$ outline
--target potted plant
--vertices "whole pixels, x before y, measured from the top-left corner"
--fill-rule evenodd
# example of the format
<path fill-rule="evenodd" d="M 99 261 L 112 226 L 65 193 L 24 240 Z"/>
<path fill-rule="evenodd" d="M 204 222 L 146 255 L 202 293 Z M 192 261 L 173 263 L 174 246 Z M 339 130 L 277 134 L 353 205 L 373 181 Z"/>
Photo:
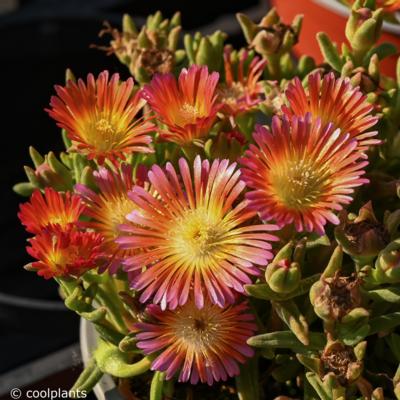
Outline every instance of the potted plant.
<path fill-rule="evenodd" d="M 70 392 L 70 397 L 84 397 L 93 387 L 98 398 L 173 399 L 370 399 L 399 398 L 400 337 L 394 330 L 400 325 L 399 302 L 400 232 L 399 165 L 400 83 L 380 73 L 381 46 L 376 44 L 383 17 L 371 4 L 356 2 L 346 30 L 351 45 L 339 52 L 326 34 L 318 37 L 325 63 L 318 64 L 308 55 L 294 61 L 290 54 L 298 40 L 302 19 L 299 15 L 287 26 L 273 8 L 258 24 L 242 13 L 236 16 L 249 46 L 238 50 L 229 45 L 227 35 L 220 31 L 207 35 L 185 35 L 180 46 L 180 13 L 167 20 L 158 12 L 148 18 L 146 24 L 138 29 L 130 16 L 124 15 L 121 31 L 107 24 L 101 34 L 110 38 L 109 45 L 100 48 L 117 57 L 133 76 L 125 80 L 106 71 L 79 80 L 67 69 L 65 84 L 56 86 L 47 112 L 62 130 L 66 152 L 41 155 L 31 146 L 32 168 L 26 168 L 28 181 L 17 184 L 14 191 L 31 198 L 20 206 L 19 218 L 30 235 L 27 251 L 35 260 L 25 268 L 58 283 L 66 307 L 81 316 L 81 344 L 85 368 Z"/>

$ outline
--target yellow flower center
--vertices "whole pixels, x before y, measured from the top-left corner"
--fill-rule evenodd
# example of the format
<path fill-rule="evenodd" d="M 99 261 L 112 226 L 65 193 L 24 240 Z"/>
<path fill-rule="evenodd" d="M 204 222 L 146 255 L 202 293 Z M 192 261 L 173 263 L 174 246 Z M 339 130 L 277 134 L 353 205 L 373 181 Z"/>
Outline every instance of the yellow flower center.
<path fill-rule="evenodd" d="M 114 115 L 105 115 L 104 113 L 100 113 L 94 116 L 88 116 L 83 120 L 81 121 L 80 132 L 85 141 L 92 146 L 99 152 L 105 152 L 113 149 L 122 142 L 127 135 L 128 131 L 127 121 L 120 115 L 112 114 Z"/>
<path fill-rule="evenodd" d="M 188 103 L 184 103 L 180 108 L 178 112 L 178 114 L 176 118 L 176 124 L 179 126 L 184 126 L 188 124 L 192 124 L 196 122 L 197 119 L 202 117 L 204 115 L 203 114 L 196 105 L 193 105 Z"/>
<path fill-rule="evenodd" d="M 121 196 L 112 199 L 111 201 L 109 200 L 105 201 L 104 206 L 104 217 L 103 221 L 107 227 L 106 235 L 108 240 L 113 242 L 117 238 L 120 233 L 118 226 L 126 222 L 126 216 L 134 209 L 134 204 L 125 196 Z"/>
<path fill-rule="evenodd" d="M 190 305 L 176 311 L 175 321 L 171 324 L 174 331 L 174 336 L 183 341 L 187 346 L 192 347 L 198 351 L 201 349 L 208 349 L 215 341 L 215 339 L 218 334 L 221 324 L 218 318 L 218 314 L 215 314 L 207 305 L 202 309 L 198 309 L 192 305 Z"/>
<path fill-rule="evenodd" d="M 233 83 L 229 86 L 226 85 L 220 88 L 219 92 L 220 94 L 221 101 L 228 104 L 235 104 L 239 98 L 243 97 L 245 93 L 245 91 L 243 85 L 239 82 L 231 82 Z"/>
<path fill-rule="evenodd" d="M 103 118 L 99 120 L 95 123 L 96 130 L 103 136 L 108 135 L 112 135 L 115 133 L 115 129 L 111 123 L 107 120 Z"/>
<path fill-rule="evenodd" d="M 275 171 L 271 175 L 271 181 L 274 191 L 280 202 L 289 208 L 300 210 L 317 202 L 320 196 L 324 193 L 324 189 L 329 182 L 329 170 L 325 168 L 325 170 L 319 166 L 316 166 L 312 161 L 307 161 L 303 159 L 297 161 L 295 157 L 291 160 L 288 160 Z"/>
<path fill-rule="evenodd" d="M 214 257 L 215 253 L 219 250 L 221 242 L 226 234 L 226 230 L 220 220 L 214 215 L 204 208 L 188 211 L 180 221 L 177 221 L 176 226 L 170 236 L 176 253 L 177 253 L 195 266 L 200 262 L 206 264 L 210 257 Z"/>
<path fill-rule="evenodd" d="M 58 224 L 62 226 L 66 226 L 67 225 L 73 221 L 73 217 L 69 216 L 71 215 L 66 215 L 62 213 L 58 213 L 58 214 L 49 215 L 48 218 L 48 222 L 47 220 L 46 225 L 49 224 Z"/>
<path fill-rule="evenodd" d="M 54 271 L 64 271 L 65 267 L 70 264 L 80 256 L 82 250 L 76 246 L 70 246 L 64 249 L 57 248 L 57 239 L 56 235 L 52 239 L 53 243 L 51 249 L 47 255 L 48 262 L 48 266 Z"/>

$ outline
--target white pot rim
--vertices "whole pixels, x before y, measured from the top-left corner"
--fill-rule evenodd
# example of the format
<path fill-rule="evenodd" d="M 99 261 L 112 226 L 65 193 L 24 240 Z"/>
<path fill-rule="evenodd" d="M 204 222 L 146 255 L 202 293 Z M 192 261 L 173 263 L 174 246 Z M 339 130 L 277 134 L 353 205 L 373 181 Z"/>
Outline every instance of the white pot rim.
<path fill-rule="evenodd" d="M 347 18 L 350 12 L 349 8 L 345 5 L 336 0 L 311 0 L 315 3 L 337 14 Z M 400 25 L 395 24 L 385 21 L 383 23 L 383 30 L 398 36 L 400 36 Z"/>

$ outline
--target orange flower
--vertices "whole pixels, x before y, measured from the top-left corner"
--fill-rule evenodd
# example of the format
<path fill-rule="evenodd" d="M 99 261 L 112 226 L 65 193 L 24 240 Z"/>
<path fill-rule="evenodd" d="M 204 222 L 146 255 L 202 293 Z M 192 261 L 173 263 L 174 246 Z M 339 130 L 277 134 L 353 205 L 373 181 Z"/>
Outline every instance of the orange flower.
<path fill-rule="evenodd" d="M 218 89 L 219 100 L 223 105 L 222 111 L 229 115 L 235 116 L 240 113 L 248 111 L 252 109 L 263 100 L 261 96 L 263 92 L 263 88 L 259 80 L 266 65 L 267 61 L 255 56 L 246 69 L 245 64 L 249 56 L 248 51 L 241 52 L 239 63 L 237 67 L 237 77 L 234 76 L 234 66 L 231 59 L 232 47 L 227 45 L 224 50 L 225 83 L 221 84 Z"/>
<path fill-rule="evenodd" d="M 54 277 L 74 276 L 78 276 L 90 269 L 96 267 L 96 262 L 101 255 L 100 250 L 103 238 L 100 234 L 92 232 L 83 232 L 76 230 L 72 227 L 66 230 L 61 230 L 59 226 L 55 226 L 50 230 L 45 230 L 29 240 L 30 244 L 27 248 L 27 252 L 34 258 L 38 260 L 30 264 L 31 268 L 36 270 L 39 275 L 47 279 Z"/>
<path fill-rule="evenodd" d="M 172 74 L 156 74 L 150 83 L 143 88 L 142 95 L 147 101 L 161 122 L 167 125 L 169 132 L 161 131 L 161 137 L 167 141 L 173 142 L 182 145 L 189 144 L 194 140 L 207 136 L 216 118 L 217 111 L 219 110 L 220 106 L 216 104 L 216 86 L 219 78 L 219 74 L 215 72 L 209 74 L 207 66 L 201 66 L 193 65 L 188 69 L 182 69 L 178 81 L 178 83 Z"/>
<path fill-rule="evenodd" d="M 362 158 L 362 154 L 357 148 L 358 143 L 356 139 L 350 139 L 348 134 L 343 134 L 331 124 L 322 127 L 320 119 L 312 120 L 311 114 L 306 114 L 306 118 L 294 117 L 290 120 L 285 116 L 282 121 L 277 117 L 273 117 L 272 130 L 258 126 L 253 136 L 257 144 L 249 147 L 241 161 L 244 166 L 242 170 L 243 179 L 250 188 L 255 189 L 246 194 L 250 210 L 258 211 L 262 220 L 273 221 L 282 226 L 293 223 L 298 231 L 314 231 L 323 235 L 326 221 L 337 224 L 339 220 L 333 211 L 342 210 L 342 204 L 351 203 L 354 188 L 369 181 L 360 177 L 365 173 L 364 167 L 369 163 Z"/>
<path fill-rule="evenodd" d="M 239 364 L 245 363 L 247 359 L 254 355 L 254 350 L 245 342 L 257 331 L 257 326 L 247 304 L 243 303 L 231 306 L 224 309 L 214 305 L 207 301 L 201 311 L 197 308 L 192 298 L 188 303 L 174 310 L 162 311 L 159 306 L 152 304 L 147 307 L 145 315 L 149 316 L 149 321 L 137 323 L 134 327 L 140 332 L 136 334 L 138 348 L 142 349 L 145 354 L 156 354 L 151 369 L 165 372 L 167 381 L 177 375 L 179 383 L 189 381 L 192 385 L 200 381 L 212 385 L 214 381 L 223 381 L 240 373 Z"/>
<path fill-rule="evenodd" d="M 38 190 L 34 191 L 29 202 L 20 205 L 20 211 L 17 215 L 28 232 L 36 234 L 41 232 L 46 227 L 57 225 L 61 227 L 61 229 L 65 229 L 72 225 L 76 224 L 85 207 L 78 195 L 71 194 L 70 192 L 66 192 L 64 195 L 56 191 L 52 188 L 45 188 L 44 195 Z"/>
<path fill-rule="evenodd" d="M 289 103 L 289 107 L 283 106 L 282 109 L 284 113 L 290 117 L 294 115 L 304 117 L 307 113 L 311 113 L 313 119 L 320 118 L 324 128 L 332 122 L 334 129 L 340 129 L 342 135 L 349 134 L 349 140 L 355 138 L 358 142 L 358 149 L 363 151 L 367 150 L 369 146 L 379 144 L 380 140 L 374 138 L 378 132 L 367 130 L 377 123 L 378 117 L 370 115 L 374 107 L 367 102 L 367 98 L 362 93 L 358 87 L 353 88 L 348 78 L 340 78 L 336 79 L 333 73 L 329 73 L 322 78 L 319 73 L 309 74 L 308 83 L 308 91 L 305 90 L 301 82 L 297 77 L 290 83 L 286 92 L 287 99 Z"/>
<path fill-rule="evenodd" d="M 148 153 L 153 151 L 149 146 L 152 140 L 149 134 L 154 130 L 154 126 L 143 117 L 134 120 L 146 102 L 140 98 L 139 93 L 133 94 L 134 83 L 132 77 L 124 82 L 120 82 L 118 74 L 114 74 L 109 81 L 108 71 L 102 71 L 96 81 L 92 74 L 88 75 L 86 84 L 82 79 L 76 83 L 71 81 L 64 87 L 56 86 L 57 96 L 53 96 L 50 103 L 51 109 L 46 110 L 52 118 L 56 120 L 59 127 L 66 129 L 68 136 L 72 141 L 73 149 L 86 155 L 90 159 L 96 159 L 101 165 L 106 158 L 114 161 L 118 158 L 124 159 L 127 153 L 137 152 Z"/>
<path fill-rule="evenodd" d="M 192 172 L 185 158 L 179 159 L 179 172 L 168 162 L 164 170 L 155 164 L 147 175 L 156 195 L 136 185 L 128 194 L 136 209 L 127 217 L 128 222 L 120 227 L 122 234 L 116 241 L 125 249 L 140 250 L 137 254 L 124 260 L 125 271 L 137 273 L 131 283 L 134 289 L 142 292 L 140 301 L 145 302 L 152 298 L 153 303 L 160 303 L 161 307 L 173 309 L 187 302 L 190 294 L 194 292 L 194 300 L 197 307 L 202 308 L 207 297 L 213 303 L 223 307 L 236 301 L 235 293 L 244 293 L 244 285 L 252 282 L 250 276 L 260 274 L 260 266 L 265 266 L 273 256 L 271 242 L 278 239 L 269 232 L 276 229 L 276 226 L 254 222 L 255 212 L 247 210 L 247 201 L 239 201 L 239 197 L 245 187 L 235 163 L 230 164 L 228 160 L 215 160 L 210 164 L 208 160 L 202 160 L 196 156 Z"/>
<path fill-rule="evenodd" d="M 75 185 L 76 192 L 79 193 L 87 206 L 85 213 L 91 220 L 83 224 L 104 236 L 102 248 L 106 256 L 103 268 L 108 268 L 111 273 L 117 272 L 123 259 L 134 254 L 134 252 L 122 249 L 115 241 L 119 233 L 119 225 L 126 222 L 126 216 L 136 208 L 134 204 L 128 197 L 128 193 L 133 187 L 135 183 L 131 166 L 123 163 L 118 170 L 112 170 L 102 167 L 94 173 L 94 178 L 99 190 L 98 194 L 82 184 Z"/>

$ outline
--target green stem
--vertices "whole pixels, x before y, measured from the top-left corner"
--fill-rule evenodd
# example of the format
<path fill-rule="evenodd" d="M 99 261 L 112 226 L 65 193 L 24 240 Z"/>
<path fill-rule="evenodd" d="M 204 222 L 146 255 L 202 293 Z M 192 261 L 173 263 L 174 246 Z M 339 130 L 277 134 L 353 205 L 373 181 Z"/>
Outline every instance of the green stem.
<path fill-rule="evenodd" d="M 256 356 L 247 361 L 247 363 L 240 368 L 240 374 L 236 378 L 236 384 L 238 395 L 239 400 L 256 400 L 260 399 L 259 382 L 258 357 Z"/>
<path fill-rule="evenodd" d="M 280 66 L 280 55 L 272 54 L 266 57 L 268 61 L 268 62 L 266 66 L 268 73 L 268 79 L 273 80 L 279 80 L 280 76 L 281 69 Z"/>
<path fill-rule="evenodd" d="M 80 398 L 80 394 L 86 393 L 90 392 L 93 388 L 96 385 L 103 375 L 103 372 L 98 368 L 96 363 L 93 358 L 88 364 L 80 375 L 78 379 L 70 390 L 70 396 L 73 398 Z"/>
<path fill-rule="evenodd" d="M 101 303 L 103 305 L 107 308 L 109 317 L 112 322 L 121 333 L 126 334 L 128 333 L 128 330 L 123 319 L 121 315 L 121 309 L 115 301 L 114 295 L 108 291 L 99 286 L 96 297 Z"/>
<path fill-rule="evenodd" d="M 94 352 L 94 356 L 98 366 L 103 372 L 119 378 L 128 378 L 142 374 L 149 370 L 151 366 L 152 360 L 150 357 L 145 357 L 133 364 L 129 363 L 129 356 L 125 353 L 122 352 L 115 346 L 100 339 L 98 347 Z"/>
<path fill-rule="evenodd" d="M 165 372 L 155 371 L 153 375 L 153 378 L 151 383 L 150 392 L 150 400 L 162 400 L 163 396 L 163 388 L 165 380 Z"/>

